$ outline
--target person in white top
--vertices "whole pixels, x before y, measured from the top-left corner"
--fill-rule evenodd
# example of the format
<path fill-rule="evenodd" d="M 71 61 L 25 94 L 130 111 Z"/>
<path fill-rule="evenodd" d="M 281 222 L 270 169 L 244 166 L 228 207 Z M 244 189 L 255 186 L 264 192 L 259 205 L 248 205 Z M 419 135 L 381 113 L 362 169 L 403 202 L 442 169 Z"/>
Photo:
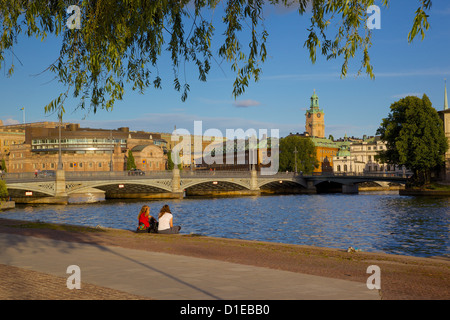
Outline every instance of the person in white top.
<path fill-rule="evenodd" d="M 173 226 L 173 216 L 168 205 L 164 205 L 161 209 L 159 215 L 158 233 L 162 233 L 173 234 L 179 233 L 181 226 Z"/>

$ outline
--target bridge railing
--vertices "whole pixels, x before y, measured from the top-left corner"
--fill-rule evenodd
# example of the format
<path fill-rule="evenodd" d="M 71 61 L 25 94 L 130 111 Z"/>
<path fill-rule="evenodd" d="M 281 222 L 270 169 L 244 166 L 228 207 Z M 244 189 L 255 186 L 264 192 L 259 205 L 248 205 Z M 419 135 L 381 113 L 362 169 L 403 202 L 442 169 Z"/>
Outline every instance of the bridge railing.
<path fill-rule="evenodd" d="M 180 171 L 180 176 L 184 178 L 195 177 L 199 178 L 203 177 L 207 178 L 209 177 L 228 178 L 237 177 L 241 178 L 250 177 L 250 171 L 234 171 L 216 170 L 218 171 L 211 170 L 213 171 L 207 170 L 184 170 Z"/>
<path fill-rule="evenodd" d="M 170 169 L 163 171 L 156 171 L 134 172 L 123 171 L 87 172 L 65 172 L 65 176 L 66 180 L 88 180 L 103 179 L 107 180 L 122 179 L 128 180 L 141 179 L 169 179 L 173 177 L 173 173 Z M 377 172 L 360 174 L 352 173 L 320 173 L 306 174 L 290 172 L 279 172 L 273 175 L 263 175 L 257 171 L 258 178 L 264 178 L 291 179 L 295 177 L 303 177 L 307 178 L 316 177 L 349 177 L 392 178 L 409 178 L 412 174 L 394 173 L 389 173 Z M 251 171 L 229 171 L 189 170 L 180 170 L 180 177 L 185 178 L 193 177 L 200 178 L 210 178 L 214 177 L 221 178 L 247 178 L 251 176 Z M 4 173 L 2 178 L 8 182 L 13 183 L 36 181 L 55 181 L 55 174 L 44 175 L 40 174 L 36 175 L 32 172 L 26 172 L 24 173 Z"/>
<path fill-rule="evenodd" d="M 351 172 L 347 173 L 331 173 L 331 176 L 338 177 L 343 177 L 347 176 L 354 177 L 372 177 L 377 178 L 375 177 L 386 178 L 396 177 L 399 178 L 408 178 L 413 175 L 411 173 L 391 172 L 392 173 L 384 172 L 374 172 L 366 173 L 368 172 L 362 173 L 356 173 Z M 323 174 L 323 175 L 328 176 L 328 172 L 327 174 Z"/>
<path fill-rule="evenodd" d="M 151 179 L 153 178 L 158 179 L 171 178 L 173 174 L 172 171 L 151 171 L 139 172 L 117 171 L 106 171 L 104 172 L 66 172 L 65 175 L 66 180 L 76 180 L 85 179 L 89 180 L 100 179 L 108 180 L 123 179 Z"/>
<path fill-rule="evenodd" d="M 36 175 L 35 173 L 31 172 L 24 172 L 22 173 L 2 173 L 0 178 L 4 180 L 8 183 L 13 183 L 28 182 L 31 180 L 33 180 L 37 182 L 40 181 L 54 181 L 56 176 L 52 175 L 46 175 L 40 174 Z"/>

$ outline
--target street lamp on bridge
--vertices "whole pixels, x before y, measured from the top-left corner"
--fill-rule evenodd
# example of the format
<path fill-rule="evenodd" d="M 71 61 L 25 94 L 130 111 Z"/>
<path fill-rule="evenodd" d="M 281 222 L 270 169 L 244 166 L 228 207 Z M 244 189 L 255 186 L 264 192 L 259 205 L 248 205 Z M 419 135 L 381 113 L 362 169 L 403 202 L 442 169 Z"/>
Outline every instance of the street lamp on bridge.
<path fill-rule="evenodd" d="M 296 175 L 298 170 L 297 165 L 297 154 L 298 152 L 296 146 L 294 151 L 295 159 L 295 173 Z"/>

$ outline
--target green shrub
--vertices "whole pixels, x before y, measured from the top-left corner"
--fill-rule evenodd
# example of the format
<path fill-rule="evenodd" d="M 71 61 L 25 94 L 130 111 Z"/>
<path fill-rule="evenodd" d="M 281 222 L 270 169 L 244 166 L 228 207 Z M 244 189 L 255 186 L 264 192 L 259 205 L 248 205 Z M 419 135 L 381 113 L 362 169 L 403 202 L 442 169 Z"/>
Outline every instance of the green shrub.
<path fill-rule="evenodd" d="M 1 180 L 0 181 L 0 199 L 5 201 L 8 200 L 9 196 L 7 188 L 5 181 Z"/>

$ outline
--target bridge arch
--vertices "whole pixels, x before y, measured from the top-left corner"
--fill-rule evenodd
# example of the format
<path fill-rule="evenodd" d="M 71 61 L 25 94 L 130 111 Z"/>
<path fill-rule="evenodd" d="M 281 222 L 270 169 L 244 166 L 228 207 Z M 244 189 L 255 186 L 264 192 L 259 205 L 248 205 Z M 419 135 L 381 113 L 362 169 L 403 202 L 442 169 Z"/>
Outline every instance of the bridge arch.
<path fill-rule="evenodd" d="M 315 185 L 317 193 L 338 193 L 342 192 L 342 189 L 345 184 L 340 181 L 332 180 L 323 180 L 315 181 L 314 185 Z"/>
<path fill-rule="evenodd" d="M 233 185 L 241 188 L 241 189 L 250 190 L 250 186 L 249 182 L 244 179 L 223 179 L 218 178 L 220 179 L 200 179 L 202 180 L 197 179 L 192 181 L 186 181 L 182 180 L 181 187 L 184 190 L 198 186 L 196 187 L 198 187 L 202 185 L 208 185 L 211 187 L 218 186 L 222 186 L 226 185 L 233 186 Z"/>
<path fill-rule="evenodd" d="M 52 197 L 55 195 L 54 190 L 50 189 L 46 189 L 34 186 L 25 186 L 27 187 L 19 186 L 14 186 L 8 185 L 7 188 L 10 196 L 14 198 L 19 196 L 22 197 L 26 197 L 25 193 L 28 192 L 33 192 L 34 196 L 45 197 L 47 196 Z"/>
<path fill-rule="evenodd" d="M 170 183 L 159 183 L 152 181 L 138 181 L 134 180 L 132 181 L 101 181 L 89 183 L 77 183 L 67 184 L 66 188 L 67 194 L 80 193 L 84 192 L 92 188 L 98 189 L 104 191 L 116 190 L 133 188 L 136 189 L 140 187 L 149 191 L 153 188 L 152 192 L 170 192 L 172 191 Z"/>
<path fill-rule="evenodd" d="M 306 189 L 307 185 L 306 184 L 299 181 L 294 180 L 290 179 L 270 179 L 272 180 L 267 180 L 259 181 L 258 183 L 258 187 L 260 188 L 269 187 L 277 187 L 275 186 L 281 187 L 285 187 L 286 185 L 290 187 L 298 187 Z"/>

